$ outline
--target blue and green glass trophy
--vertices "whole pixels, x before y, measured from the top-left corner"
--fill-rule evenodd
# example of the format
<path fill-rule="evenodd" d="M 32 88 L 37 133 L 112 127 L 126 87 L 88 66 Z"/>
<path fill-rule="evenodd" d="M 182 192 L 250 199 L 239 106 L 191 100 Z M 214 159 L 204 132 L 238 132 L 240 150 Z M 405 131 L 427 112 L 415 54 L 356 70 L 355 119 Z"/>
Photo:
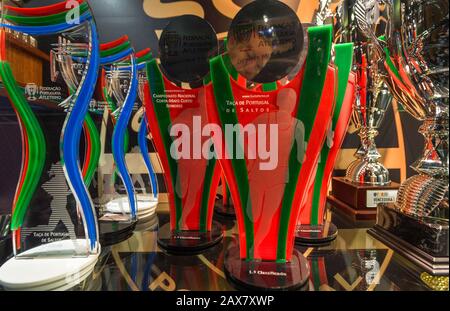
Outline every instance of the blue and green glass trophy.
<path fill-rule="evenodd" d="M 42 7 L 36 6 L 37 1 L 29 1 L 26 8 L 8 5 L 1 1 L 0 52 L 0 75 L 20 126 L 22 141 L 22 166 L 12 206 L 11 226 L 14 254 L 0 269 L 0 283 L 4 288 L 12 290 L 65 290 L 73 287 L 87 278 L 94 269 L 100 249 L 97 220 L 94 207 L 80 167 L 80 140 L 97 78 L 100 62 L 99 45 L 96 25 L 87 1 L 65 1 Z M 80 74 L 80 79 L 68 89 L 63 77 L 52 79 L 46 74 L 52 66 L 48 52 L 61 38 L 71 45 L 84 51 L 86 63 Z M 29 80 L 17 82 L 16 77 L 23 70 L 14 55 L 15 42 L 5 29 L 36 38 L 39 47 L 29 47 L 39 59 L 34 65 Z M 62 53 L 69 58 L 76 56 L 70 48 Z"/>
<path fill-rule="evenodd" d="M 133 48 L 126 35 L 114 41 L 102 44 L 100 48 L 102 56 L 100 60 L 101 66 L 100 81 L 101 95 L 105 101 L 103 105 L 105 107 L 103 117 L 100 138 L 102 150 L 99 163 L 96 189 L 97 195 L 95 201 L 99 216 L 100 235 L 104 246 L 118 243 L 127 239 L 131 236 L 136 226 L 138 218 L 137 196 L 132 177 L 129 170 L 129 164 L 126 160 L 126 155 L 129 151 L 130 137 L 129 126 L 137 98 L 138 86 L 138 66 Z"/>

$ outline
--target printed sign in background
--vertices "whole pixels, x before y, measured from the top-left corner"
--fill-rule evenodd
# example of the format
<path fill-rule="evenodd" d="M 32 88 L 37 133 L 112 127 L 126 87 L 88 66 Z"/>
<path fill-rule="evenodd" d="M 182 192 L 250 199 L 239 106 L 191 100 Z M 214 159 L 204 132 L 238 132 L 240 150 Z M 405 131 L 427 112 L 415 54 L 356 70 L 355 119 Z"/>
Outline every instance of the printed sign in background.
<path fill-rule="evenodd" d="M 156 56 L 158 49 L 158 38 L 163 28 L 173 17 L 185 14 L 192 14 L 207 19 L 215 29 L 220 39 L 225 37 L 231 21 L 240 8 L 252 0 L 198 0 L 194 1 L 158 0 L 89 0 L 99 29 L 100 38 L 102 42 L 116 39 L 120 36 L 127 34 L 137 50 L 150 47 Z M 419 123 L 399 108 L 395 102 L 389 110 L 377 138 L 377 144 L 382 155 L 381 161 L 389 168 L 393 180 L 398 182 L 404 180 L 415 172 L 409 167 L 420 155 L 423 144 L 423 139 L 417 131 Z M 21 150 L 19 126 L 16 122 L 5 93 L 0 84 L 0 142 L 2 146 L 0 150 L 0 213 L 9 212 L 20 170 Z M 336 175 L 342 175 L 349 164 L 354 159 L 353 155 L 359 145 L 359 139 L 351 126 L 336 166 Z M 318 5 L 319 0 L 282 0 L 287 4 L 298 14 L 303 23 L 311 22 Z M 60 2 L 53 0 L 23 1 L 24 6 L 40 6 Z M 160 182 L 162 182 L 162 168 L 156 167 Z M 152 154 L 153 163 L 159 166 L 156 155 Z M 333 8 L 340 1 L 334 1 Z"/>

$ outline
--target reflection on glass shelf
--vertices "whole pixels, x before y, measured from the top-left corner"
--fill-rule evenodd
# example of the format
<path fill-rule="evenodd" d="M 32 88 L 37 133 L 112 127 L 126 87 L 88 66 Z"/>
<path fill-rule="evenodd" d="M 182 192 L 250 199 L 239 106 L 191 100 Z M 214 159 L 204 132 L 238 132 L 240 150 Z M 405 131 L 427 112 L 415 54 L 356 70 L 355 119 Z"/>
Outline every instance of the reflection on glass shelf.
<path fill-rule="evenodd" d="M 234 290 L 227 280 L 223 271 L 224 259 L 224 251 L 229 243 L 235 239 L 236 229 L 235 221 L 217 215 L 214 219 L 222 223 L 225 233 L 224 241 L 201 255 L 185 256 L 176 256 L 167 254 L 160 250 L 157 243 L 158 218 L 150 219 L 129 239 L 119 244 L 104 248 L 96 268 L 89 278 L 72 290 L 83 291 L 177 291 L 181 290 L 208 291 L 230 291 Z M 313 291 L 406 291 L 448 289 L 448 278 L 436 278 L 425 275 L 405 259 L 399 256 L 392 250 L 367 234 L 367 228 L 350 229 L 346 225 L 343 229 L 339 228 L 339 237 L 330 245 L 320 248 L 299 247 L 298 249 L 307 257 L 311 271 L 309 289 Z M 169 214 L 161 211 L 167 210 L 163 204 L 158 205 L 159 223 L 167 222 Z M 334 219 L 339 227 L 340 223 Z"/>

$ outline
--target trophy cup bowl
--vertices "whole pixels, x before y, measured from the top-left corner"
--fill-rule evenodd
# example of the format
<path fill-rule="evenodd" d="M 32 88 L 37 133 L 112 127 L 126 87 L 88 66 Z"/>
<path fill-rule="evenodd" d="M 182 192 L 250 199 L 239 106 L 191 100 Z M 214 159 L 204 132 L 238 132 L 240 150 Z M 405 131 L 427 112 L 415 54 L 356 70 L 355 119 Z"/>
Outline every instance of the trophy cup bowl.
<path fill-rule="evenodd" d="M 426 141 L 422 157 L 411 166 L 418 174 L 406 180 L 401 186 L 395 204 L 381 205 L 378 212 L 378 220 L 372 234 L 394 248 L 432 274 L 448 274 L 448 159 L 448 86 L 449 82 L 448 57 L 448 11 L 449 5 L 447 1 L 393 0 L 391 4 L 392 33 L 388 36 L 385 66 L 389 74 L 386 81 L 391 91 L 407 112 L 423 123 L 418 131 L 424 136 Z"/>
<path fill-rule="evenodd" d="M 346 7 L 353 13 L 348 15 L 350 28 L 348 28 L 349 34 L 355 44 L 355 52 L 354 69 L 357 73 L 359 86 L 353 111 L 352 121 L 361 139 L 361 146 L 357 151 L 355 155 L 357 159 L 351 163 L 346 172 L 346 180 L 356 183 L 377 186 L 390 185 L 389 171 L 379 162 L 380 155 L 375 144 L 375 139 L 392 100 L 392 96 L 384 83 L 382 73 L 379 69 L 379 54 L 372 35 L 376 30 L 377 17 L 382 15 L 380 4 L 384 1 L 358 1 L 349 0 Z M 373 27 L 369 26 L 370 19 L 374 20 Z"/>
<path fill-rule="evenodd" d="M 384 186 L 390 184 L 389 171 L 378 161 L 381 156 L 376 147 L 375 138 L 378 134 L 378 130 L 385 116 L 385 113 L 391 102 L 392 96 L 384 86 L 379 87 L 375 87 L 379 90 L 373 93 L 369 88 L 367 99 L 371 102 L 367 107 L 363 107 L 360 96 L 357 97 L 353 112 L 352 120 L 354 124 L 358 129 L 359 135 L 361 139 L 361 146 L 355 155 L 357 159 L 351 163 L 346 172 L 346 179 L 352 182 L 370 185 Z"/>

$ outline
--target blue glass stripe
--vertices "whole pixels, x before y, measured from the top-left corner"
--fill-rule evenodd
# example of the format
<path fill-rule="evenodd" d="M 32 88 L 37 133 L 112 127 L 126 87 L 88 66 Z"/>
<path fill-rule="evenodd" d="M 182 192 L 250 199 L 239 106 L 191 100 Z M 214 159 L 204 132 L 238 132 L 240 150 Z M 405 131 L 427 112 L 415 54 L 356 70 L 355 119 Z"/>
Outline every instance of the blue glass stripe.
<path fill-rule="evenodd" d="M 80 16 L 79 22 L 73 24 L 65 23 L 58 24 L 54 25 L 42 26 L 27 26 L 13 25 L 1 23 L 0 25 L 7 28 L 24 33 L 31 35 L 47 35 L 56 34 L 79 26 L 83 23 L 87 21 L 92 19 L 92 16 L 90 12 L 86 12 Z"/>
<path fill-rule="evenodd" d="M 79 90 L 74 96 L 76 99 L 72 109 L 67 116 L 63 129 L 61 147 L 61 157 L 68 181 L 73 193 L 82 209 L 86 223 L 87 232 L 91 245 L 91 249 L 94 249 L 97 241 L 97 224 L 92 202 L 89 194 L 84 182 L 79 162 L 79 151 L 81 134 L 84 122 L 85 116 L 88 112 L 89 104 L 94 92 L 96 83 L 98 77 L 100 56 L 99 49 L 99 42 L 95 23 L 92 20 L 89 22 L 92 48 L 86 75 L 81 83 Z"/>
<path fill-rule="evenodd" d="M 132 54 L 134 50 L 130 49 L 125 50 L 117 54 L 112 55 L 107 57 L 104 57 L 100 59 L 100 64 L 102 65 L 106 65 L 111 64 L 120 60 Z M 75 62 L 82 63 L 86 63 L 86 59 L 85 57 L 73 56 L 72 59 Z M 131 66 L 127 66 L 129 67 L 124 67 L 119 69 L 119 70 L 124 71 L 126 70 L 130 71 L 131 70 Z M 144 64 L 137 66 L 138 70 L 141 70 L 145 68 L 145 63 L 142 63 Z M 110 67 L 105 66 L 105 69 L 109 69 Z"/>
<path fill-rule="evenodd" d="M 150 177 L 152 192 L 155 198 L 157 197 L 158 193 L 158 189 L 156 175 L 150 159 L 149 154 L 147 142 L 147 135 L 148 123 L 146 115 L 145 116 L 145 112 L 140 125 L 138 136 L 138 141 L 141 152 Z"/>
<path fill-rule="evenodd" d="M 123 51 L 119 53 L 115 54 L 111 56 L 101 58 L 101 65 L 104 65 L 113 63 L 118 61 L 132 54 L 133 53 L 133 49 L 129 48 L 129 49 Z"/>
<path fill-rule="evenodd" d="M 124 147 L 126 133 L 136 99 L 137 95 L 138 82 L 137 69 L 137 65 L 133 53 L 131 57 L 132 67 L 132 76 L 128 94 L 122 107 L 121 112 L 114 129 L 112 140 L 112 148 L 114 160 L 117 166 L 118 172 L 125 186 L 128 196 L 130 204 L 131 215 L 135 220 L 137 208 L 134 186 L 126 164 Z"/>

